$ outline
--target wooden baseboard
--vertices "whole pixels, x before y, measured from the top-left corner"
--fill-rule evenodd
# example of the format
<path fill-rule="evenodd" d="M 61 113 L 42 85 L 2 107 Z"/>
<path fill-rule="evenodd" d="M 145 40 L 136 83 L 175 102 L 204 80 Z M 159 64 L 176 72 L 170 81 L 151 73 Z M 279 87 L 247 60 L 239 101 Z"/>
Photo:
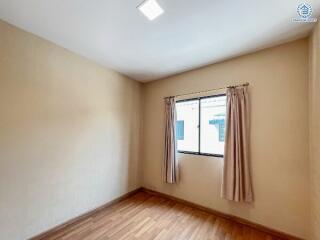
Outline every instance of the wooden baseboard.
<path fill-rule="evenodd" d="M 40 234 L 29 239 L 30 240 L 40 240 L 45 238 L 53 234 L 63 228 L 69 226 L 71 226 L 88 217 L 89 216 L 94 214 L 101 210 L 109 207 L 130 197 L 136 194 L 137 193 L 142 191 L 142 188 L 137 188 L 139 189 L 134 190 L 123 195 L 101 206 L 83 214 L 66 222 L 59 225 Z"/>
<path fill-rule="evenodd" d="M 223 213 L 216 210 L 199 205 L 179 198 L 166 194 L 145 188 L 141 188 L 141 191 L 160 197 L 169 199 L 180 203 L 209 213 L 222 218 L 238 223 L 268 234 L 281 239 L 286 240 L 304 240 L 300 238 L 299 238 L 283 232 L 276 230 L 270 228 L 262 225 L 251 222 L 248 220 L 228 214 Z"/>

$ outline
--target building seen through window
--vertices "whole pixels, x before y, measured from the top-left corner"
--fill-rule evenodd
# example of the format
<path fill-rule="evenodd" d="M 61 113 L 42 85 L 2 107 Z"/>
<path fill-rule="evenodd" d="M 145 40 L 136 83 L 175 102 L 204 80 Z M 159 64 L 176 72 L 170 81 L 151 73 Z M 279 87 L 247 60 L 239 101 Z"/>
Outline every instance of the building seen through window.
<path fill-rule="evenodd" d="M 178 101 L 176 105 L 177 109 L 176 137 L 178 146 L 177 147 L 178 151 L 188 153 L 205 154 L 221 156 L 224 150 L 225 127 L 226 107 L 226 95 L 219 95 L 217 96 L 207 97 L 188 100 Z"/>

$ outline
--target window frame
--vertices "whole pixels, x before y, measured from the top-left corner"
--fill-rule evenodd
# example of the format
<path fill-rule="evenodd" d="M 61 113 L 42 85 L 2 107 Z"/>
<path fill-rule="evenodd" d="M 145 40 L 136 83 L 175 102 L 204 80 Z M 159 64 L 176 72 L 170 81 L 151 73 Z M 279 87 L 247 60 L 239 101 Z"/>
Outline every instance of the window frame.
<path fill-rule="evenodd" d="M 203 153 L 200 151 L 201 141 L 201 99 L 211 98 L 218 97 L 226 96 L 226 93 L 222 93 L 224 94 L 218 94 L 206 96 L 191 98 L 187 99 L 177 100 L 176 103 L 191 101 L 197 100 L 199 101 L 198 108 L 199 108 L 198 111 L 199 116 L 198 117 L 199 121 L 198 124 L 198 152 L 188 151 L 183 151 L 177 150 L 178 153 L 185 154 L 195 155 L 202 156 L 209 156 L 219 158 L 223 158 L 224 156 L 223 154 L 219 154 Z"/>

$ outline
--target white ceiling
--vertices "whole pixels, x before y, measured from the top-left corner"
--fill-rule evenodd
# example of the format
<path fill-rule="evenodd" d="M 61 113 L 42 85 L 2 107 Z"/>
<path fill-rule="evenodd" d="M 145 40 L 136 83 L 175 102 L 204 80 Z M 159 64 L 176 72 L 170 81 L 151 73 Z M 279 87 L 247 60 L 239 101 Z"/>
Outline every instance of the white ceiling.
<path fill-rule="evenodd" d="M 296 39 L 307 35 L 312 27 L 311 23 L 292 23 L 292 18 L 297 17 L 296 9 L 301 0 L 157 0 L 166 12 L 155 20 L 151 22 L 135 8 L 143 0 L 6 0 L 0 0 L 0 18 L 10 23 L 44 38 L 140 81 L 150 81 L 213 63 L 246 53 Z M 316 17 L 320 12 L 320 0 L 307 0 L 312 6 Z"/>

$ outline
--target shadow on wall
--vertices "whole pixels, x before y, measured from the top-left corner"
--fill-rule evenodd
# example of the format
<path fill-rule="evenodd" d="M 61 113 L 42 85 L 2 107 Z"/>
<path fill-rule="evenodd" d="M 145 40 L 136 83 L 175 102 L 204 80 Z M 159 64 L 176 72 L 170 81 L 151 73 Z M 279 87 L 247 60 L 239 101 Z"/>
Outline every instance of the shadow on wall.
<path fill-rule="evenodd" d="M 18 47 L 12 46 L 3 52 L 5 59 L 0 65 L 1 84 L 0 93 L 0 107 L 1 111 L 0 128 L 0 200 L 1 204 L 0 221 L 4 231 L 0 231 L 0 239 L 25 239 L 101 205 L 140 185 L 136 173 L 130 172 L 136 170 L 139 152 L 136 148 L 135 137 L 139 132 L 139 118 L 139 108 L 140 84 L 96 65 L 42 40 L 18 31 L 14 30 L 5 36 L 14 36 L 10 44 L 19 44 L 20 54 L 10 52 Z M 19 34 L 27 35 L 28 41 L 21 40 Z M 33 46 L 32 51 L 27 47 Z"/>

